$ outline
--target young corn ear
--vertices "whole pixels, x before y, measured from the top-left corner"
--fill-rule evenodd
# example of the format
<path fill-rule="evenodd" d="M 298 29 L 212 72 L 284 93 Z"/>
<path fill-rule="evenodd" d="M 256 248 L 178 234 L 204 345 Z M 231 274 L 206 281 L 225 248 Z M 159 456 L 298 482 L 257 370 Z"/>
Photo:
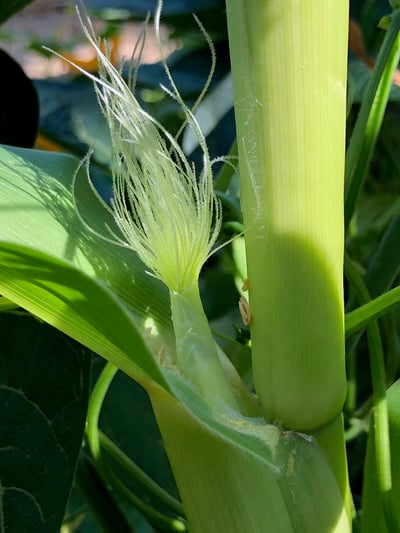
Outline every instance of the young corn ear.
<path fill-rule="evenodd" d="M 100 106 L 107 120 L 111 137 L 113 190 L 112 213 L 123 238 L 114 236 L 123 244 L 135 250 L 150 272 L 167 286 L 170 292 L 172 316 L 176 338 L 177 367 L 187 377 L 211 405 L 225 404 L 234 409 L 238 409 L 236 394 L 225 377 L 215 342 L 213 338 L 201 303 L 198 285 L 200 270 L 212 251 L 221 227 L 221 207 L 213 189 L 212 166 L 204 138 L 194 116 L 183 102 L 164 62 L 173 89 L 170 95 L 181 103 L 189 124 L 193 129 L 203 150 L 203 167 L 198 177 L 194 166 L 188 160 L 176 140 L 141 107 L 134 94 L 134 77 L 131 70 L 128 83 L 123 78 L 121 72 L 110 63 L 108 47 L 103 54 L 90 20 L 81 21 L 84 31 L 97 53 L 99 78 L 80 70 L 93 79 Z M 160 4 L 157 19 L 159 23 Z"/>
<path fill-rule="evenodd" d="M 267 0 L 228 0 L 227 5 L 240 167 L 241 201 L 244 215 L 250 300 L 253 368 L 256 391 L 269 420 L 279 420 L 284 426 L 299 430 L 311 430 L 327 423 L 341 412 L 345 394 L 344 334 L 343 329 L 343 201 L 348 5 L 347 0 Z"/>
<path fill-rule="evenodd" d="M 95 36 L 86 32 L 98 55 L 99 78 L 94 81 L 100 105 L 107 120 L 111 136 L 112 148 L 112 169 L 114 196 L 112 200 L 113 215 L 124 237 L 125 243 L 134 249 L 151 272 L 172 291 L 183 293 L 197 286 L 200 270 L 210 254 L 218 236 L 221 224 L 221 206 L 214 193 L 211 166 L 208 153 L 204 152 L 204 166 L 197 181 L 195 168 L 188 161 L 176 140 L 141 107 L 134 94 L 134 86 L 130 86 L 102 52 L 95 41 Z"/>

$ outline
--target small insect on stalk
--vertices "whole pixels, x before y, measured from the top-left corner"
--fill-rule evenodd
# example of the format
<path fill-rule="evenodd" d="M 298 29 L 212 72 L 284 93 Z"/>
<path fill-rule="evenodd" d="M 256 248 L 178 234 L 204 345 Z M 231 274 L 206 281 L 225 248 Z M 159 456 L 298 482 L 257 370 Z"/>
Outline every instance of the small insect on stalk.
<path fill-rule="evenodd" d="M 239 309 L 244 325 L 250 325 L 252 321 L 252 316 L 250 307 L 249 303 L 247 299 L 244 295 L 241 295 L 239 301 Z M 249 287 L 249 282 L 248 278 L 246 278 L 243 283 L 242 287 L 242 291 L 248 291 Z"/>
<path fill-rule="evenodd" d="M 199 274 L 203 265 L 213 251 L 221 226 L 222 216 L 221 205 L 213 190 L 212 165 L 204 136 L 193 113 L 183 102 L 164 58 L 162 61 L 172 89 L 162 89 L 180 104 L 186 118 L 186 122 L 192 129 L 203 152 L 203 166 L 198 176 L 195 167 L 187 159 L 176 139 L 152 117 L 142 109 L 134 94 L 137 69 L 131 67 L 128 82 L 123 79 L 121 70 L 114 67 L 110 61 L 110 51 L 106 42 L 103 53 L 89 17 L 78 12 L 84 33 L 96 51 L 98 59 L 98 77 L 77 68 L 93 80 L 100 107 L 107 120 L 110 132 L 112 149 L 112 174 L 114 195 L 111 204 L 111 212 L 123 238 L 112 235 L 120 243 L 135 250 L 152 275 L 162 281 L 170 291 L 172 318 L 176 339 L 176 359 L 178 368 L 212 407 L 224 405 L 239 411 L 240 396 L 238 383 L 240 379 L 232 368 L 223 359 L 227 357 L 218 348 L 212 336 L 201 302 L 198 285 Z M 197 103 L 198 104 L 208 88 L 215 66 L 215 54 L 213 46 L 201 23 L 196 20 L 210 47 L 212 60 L 211 72 Z M 155 28 L 161 54 L 160 23 L 161 1 L 155 15 Z M 144 45 L 145 29 L 135 48 L 140 53 Z"/>

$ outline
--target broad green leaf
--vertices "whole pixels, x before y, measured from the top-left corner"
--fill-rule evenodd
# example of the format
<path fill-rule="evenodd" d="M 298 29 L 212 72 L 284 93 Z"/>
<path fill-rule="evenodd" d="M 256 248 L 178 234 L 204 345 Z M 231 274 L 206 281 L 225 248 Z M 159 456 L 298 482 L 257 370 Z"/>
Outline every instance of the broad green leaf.
<path fill-rule="evenodd" d="M 97 200 L 84 177 L 76 182 L 75 193 L 80 218 L 71 200 L 71 182 L 77 163 L 76 159 L 67 156 L 31 151 L 2 149 L 0 153 L 0 293 L 81 342 L 116 365 L 148 388 L 148 376 L 166 388 L 172 387 L 175 394 L 208 423 L 214 424 L 214 416 L 204 409 L 196 394 L 188 394 L 185 385 L 171 373 L 162 374 L 149 349 L 151 341 L 153 352 L 171 343 L 171 336 L 168 295 L 159 282 L 146 274 L 135 253 L 126 248 L 106 242 L 95 235 L 82 223 L 83 218 L 94 230 L 104 233 L 107 226 L 118 232 L 111 216 Z M 153 323 L 153 333 L 159 332 L 158 336 L 149 336 L 143 341 L 150 318 Z M 220 424 L 219 430 L 227 430 Z"/>
<path fill-rule="evenodd" d="M 113 362 L 141 381 L 146 374 L 159 383 L 163 383 L 161 373 L 143 339 L 150 321 L 158 327 L 160 342 L 167 342 L 171 331 L 167 291 L 157 282 L 145 273 L 142 264 L 132 250 L 105 241 L 86 227 L 82 218 L 96 231 L 107 234 L 106 224 L 117 232 L 112 217 L 95 196 L 84 177 L 78 179 L 75 190 L 80 216 L 73 205 L 71 184 L 78 162 L 70 156 L 34 151 L 1 148 L 0 156 L 0 293 L 47 321 Z"/>
<path fill-rule="evenodd" d="M 383 504 L 383 497 L 391 498 L 396 515 L 393 519 L 396 520 L 399 528 L 400 524 L 400 508 L 398 504 L 400 500 L 400 456 L 399 452 L 400 446 L 400 379 L 388 389 L 386 398 L 388 403 L 391 457 L 392 489 L 390 494 L 383 495 L 380 493 L 376 470 L 376 457 L 373 416 L 371 419 L 371 424 L 364 472 L 363 505 L 361 528 L 361 533 L 392 533 L 392 530 L 388 529 L 384 521 Z"/>
<path fill-rule="evenodd" d="M 32 247 L 75 265 L 83 272 L 94 278 L 100 279 L 118 295 L 138 322 L 145 320 L 150 316 L 164 330 L 171 329 L 168 291 L 160 283 L 146 273 L 143 265 L 132 250 L 104 240 L 95 233 L 111 237 L 107 227 L 119 235 L 114 219 L 99 201 L 88 184 L 84 171 L 80 169 L 73 193 L 72 182 L 80 161 L 69 155 L 6 147 L 0 148 L 0 240 Z M 79 216 L 73 202 L 73 195 L 77 204 Z"/>
<path fill-rule="evenodd" d="M 1 296 L 0 299 L 0 312 L 8 311 L 14 309 L 16 309 L 18 306 L 14 303 L 6 298 Z"/>
<path fill-rule="evenodd" d="M 64 332 L 107 359 L 113 362 L 131 376 L 143 383 L 148 376 L 160 384 L 164 383 L 161 373 L 143 339 L 136 329 L 128 312 L 108 289 L 99 281 L 90 277 L 74 266 L 45 254 L 20 245 L 1 243 L 0 248 L 0 286 L 3 293 L 37 316 Z"/>
<path fill-rule="evenodd" d="M 0 513 L 1 531 L 22 532 L 52 533 L 60 528 L 73 480 L 77 458 L 80 450 L 85 423 L 89 391 L 91 358 L 88 352 L 56 330 L 28 316 L 11 316 L 1 315 L 0 320 L 0 446 L 1 498 Z"/>
<path fill-rule="evenodd" d="M 368 265 L 365 275 L 365 281 L 371 297 L 375 297 L 392 287 L 400 270 L 400 248 L 398 244 L 400 236 L 400 211 L 393 218 L 381 238 L 379 244 Z"/>
<path fill-rule="evenodd" d="M 171 332 L 167 294 L 160 284 L 144 273 L 142 265 L 132 251 L 102 240 L 87 228 L 89 224 L 97 232 L 107 233 L 106 225 L 117 231 L 110 215 L 101 205 L 84 179 L 78 179 L 74 190 L 80 217 L 72 203 L 71 182 L 77 162 L 74 158 L 31 151 L 3 149 L 0 153 L 0 291 L 7 297 L 64 331 L 114 363 L 145 386 L 151 397 L 181 491 L 192 492 L 179 477 L 190 462 L 199 465 L 197 488 L 185 503 L 192 508 L 202 487 L 213 485 L 227 475 L 228 496 L 233 491 L 232 501 L 235 508 L 245 495 L 250 506 L 243 514 L 238 530 L 243 531 L 250 519 L 254 531 L 272 515 L 284 532 L 289 522 L 295 532 L 305 524 L 312 524 L 312 530 L 320 531 L 347 520 L 343 515 L 342 492 L 321 450 L 313 438 L 294 432 L 286 432 L 259 419 L 241 417 L 229 412 L 222 414 L 214 413 L 181 377 L 172 371 L 161 372 L 148 347 L 150 339 L 143 340 L 148 319 L 152 319 L 160 332 L 158 346 L 169 344 Z M 205 464 L 215 451 L 215 461 L 223 461 L 221 479 L 219 470 L 212 468 L 212 477 L 208 479 Z M 330 504 L 314 506 L 315 499 L 306 497 L 310 492 L 324 494 Z M 159 387 L 153 386 L 154 381 L 173 392 L 179 402 Z M 265 492 L 272 492 L 270 503 L 265 507 Z M 222 505 L 222 499 L 215 498 L 216 509 Z M 257 478 L 254 486 L 249 485 L 251 477 Z M 242 484 L 242 474 L 251 472 Z M 285 509 L 289 516 L 280 515 Z M 189 453 L 188 444 L 195 450 Z"/>
<path fill-rule="evenodd" d="M 65 147 L 82 157 L 86 154 L 89 146 L 93 148 L 93 158 L 101 164 L 106 165 L 110 162 L 111 151 L 110 146 L 110 139 L 107 124 L 99 108 L 95 94 L 92 81 L 82 76 L 77 76 L 66 81 L 65 77 L 60 79 L 53 79 L 35 80 L 35 86 L 39 94 L 41 112 L 40 125 L 41 133 L 61 146 Z"/>

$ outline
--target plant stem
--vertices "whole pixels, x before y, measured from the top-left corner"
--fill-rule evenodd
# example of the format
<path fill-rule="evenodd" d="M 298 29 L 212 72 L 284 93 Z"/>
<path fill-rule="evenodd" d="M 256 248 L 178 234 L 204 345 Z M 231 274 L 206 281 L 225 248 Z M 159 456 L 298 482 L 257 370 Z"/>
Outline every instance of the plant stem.
<path fill-rule="evenodd" d="M 126 473 L 127 473 L 154 496 L 170 508 L 174 512 L 181 516 L 185 515 L 184 509 L 181 503 L 174 498 L 151 478 L 135 463 L 110 439 L 101 430 L 99 433 L 101 447 L 116 461 L 123 467 Z"/>
<path fill-rule="evenodd" d="M 372 257 L 365 273 L 365 283 L 371 296 L 374 300 L 364 305 L 374 307 L 381 301 L 381 296 L 385 299 L 391 296 L 381 294 L 386 291 L 391 287 L 397 276 L 400 269 L 400 248 L 398 245 L 400 233 L 400 215 L 396 215 L 391 222 L 385 232 L 380 242 L 376 251 Z M 364 306 L 357 308 L 353 316 L 353 311 L 356 306 L 355 298 L 351 298 L 346 306 L 346 338 L 352 335 L 352 338 L 346 341 L 346 348 L 347 353 L 352 353 L 361 337 L 362 330 L 358 330 L 358 334 L 354 336 L 351 332 L 350 324 L 360 312 L 360 316 L 364 311 Z"/>
<path fill-rule="evenodd" d="M 137 496 L 123 483 L 120 480 L 104 460 L 101 449 L 101 440 L 99 426 L 99 419 L 102 406 L 109 387 L 117 372 L 118 368 L 111 363 L 107 363 L 100 375 L 93 390 L 89 406 L 86 433 L 90 449 L 101 477 L 120 495 L 127 500 L 144 515 L 153 526 L 172 531 L 186 531 L 186 525 L 180 518 L 172 518 L 161 513 L 146 504 Z M 110 451 L 110 443 L 106 441 L 106 445 Z M 111 448 L 115 455 L 116 446 Z M 129 472 L 133 473 L 132 464 Z M 138 469 L 134 469 L 136 475 Z M 147 487 L 151 486 L 148 482 Z M 119 458 L 121 463 L 121 454 Z M 125 460 L 123 465 L 126 466 Z"/>
<path fill-rule="evenodd" d="M 362 305 L 346 314 L 346 337 L 349 337 L 366 326 L 370 322 L 376 319 L 394 309 L 400 305 L 400 287 L 398 286 L 388 291 L 372 300 L 367 301 Z"/>
<path fill-rule="evenodd" d="M 107 490 L 89 459 L 82 454 L 78 461 L 76 476 L 76 481 L 78 488 L 87 500 L 92 510 L 99 522 L 103 531 L 109 531 L 115 533 L 134 533 L 134 528 L 130 526 L 125 517 L 120 510 Z"/>
<path fill-rule="evenodd" d="M 251 326 L 254 380 L 257 393 L 269 420 L 277 420 L 290 429 L 311 430 L 334 419 L 341 411 L 345 395 L 342 271 L 343 245 L 343 185 L 345 140 L 348 2 L 328 0 L 323 2 L 286 0 L 229 0 L 227 4 L 240 167 L 241 202 L 244 216 L 250 302 L 253 318 Z"/>
<path fill-rule="evenodd" d="M 111 363 L 107 362 L 99 377 L 93 390 L 89 404 L 88 411 L 86 431 L 86 434 L 91 452 L 95 461 L 99 460 L 101 455 L 101 450 L 99 432 L 99 427 L 98 427 L 100 415 L 104 400 L 110 385 L 115 376 L 118 371 L 118 367 Z"/>

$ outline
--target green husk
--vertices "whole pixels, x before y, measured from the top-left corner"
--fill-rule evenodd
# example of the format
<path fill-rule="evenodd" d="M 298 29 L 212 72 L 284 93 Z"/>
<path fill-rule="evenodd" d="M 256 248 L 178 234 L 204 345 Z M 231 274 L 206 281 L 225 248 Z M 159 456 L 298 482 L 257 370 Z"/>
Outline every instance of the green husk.
<path fill-rule="evenodd" d="M 240 411 L 238 400 L 226 378 L 217 351 L 217 347 L 210 330 L 201 302 L 198 288 L 197 286 L 183 294 L 171 291 L 171 301 L 172 317 L 176 339 L 177 366 L 182 372 L 198 389 L 200 393 L 207 402 L 218 410 L 232 409 Z"/>

